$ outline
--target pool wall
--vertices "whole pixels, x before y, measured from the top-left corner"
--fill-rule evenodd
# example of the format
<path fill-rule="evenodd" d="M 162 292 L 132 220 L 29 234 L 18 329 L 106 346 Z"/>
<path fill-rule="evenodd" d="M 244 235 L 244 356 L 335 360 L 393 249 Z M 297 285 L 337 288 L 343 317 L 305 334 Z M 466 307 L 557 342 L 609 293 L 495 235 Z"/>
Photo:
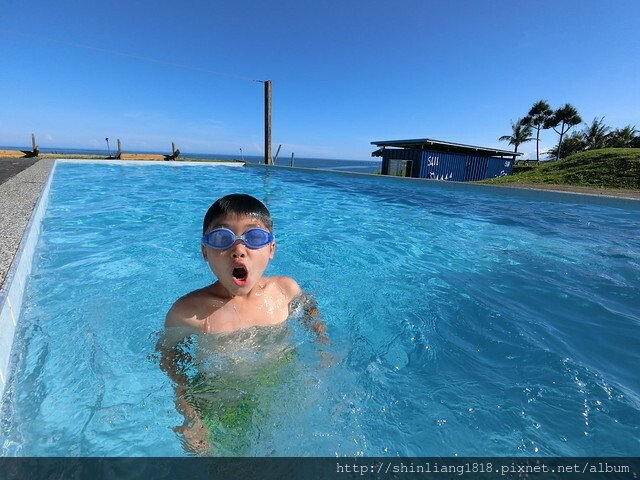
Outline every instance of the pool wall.
<path fill-rule="evenodd" d="M 570 202 L 605 203 L 611 206 L 611 201 L 627 202 L 630 200 L 636 202 L 640 201 L 640 192 L 635 190 L 612 189 L 576 186 L 533 184 L 524 184 L 518 183 L 506 184 L 479 183 L 466 181 L 442 180 L 427 178 L 405 177 L 364 172 L 359 172 L 328 170 L 324 170 L 316 168 L 246 163 L 245 167 L 250 168 L 300 171 L 320 175 L 332 174 L 345 176 L 362 177 L 374 177 L 383 182 L 400 182 L 400 184 L 430 185 L 444 188 L 499 192 L 505 195 L 512 195 L 516 194 L 525 195 L 535 199 L 540 199 L 544 195 L 547 200 L 570 201 Z M 582 196 L 584 200 L 576 200 Z"/>
<path fill-rule="evenodd" d="M 0 397 L 2 396 L 9 374 L 9 360 L 15 332 L 22 304 L 22 298 L 27 278 L 31 270 L 32 260 L 41 220 L 46 206 L 52 173 L 55 168 L 55 160 L 42 160 L 0 185 L 0 202 L 4 206 L 0 215 L 1 239 L 0 252 L 2 264 L 0 275 L 2 286 L 0 290 Z"/>

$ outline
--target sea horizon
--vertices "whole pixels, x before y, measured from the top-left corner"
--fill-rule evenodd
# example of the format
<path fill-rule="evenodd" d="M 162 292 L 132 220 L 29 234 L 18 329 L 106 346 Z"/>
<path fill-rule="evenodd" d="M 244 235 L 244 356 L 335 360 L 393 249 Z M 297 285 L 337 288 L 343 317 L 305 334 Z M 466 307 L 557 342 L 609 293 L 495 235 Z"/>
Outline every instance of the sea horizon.
<path fill-rule="evenodd" d="M 308 168 L 356 172 L 363 173 L 373 173 L 380 170 L 381 164 L 381 159 L 332 159 L 317 157 L 299 157 L 295 156 L 293 166 Z M 186 158 L 208 160 L 226 160 L 243 161 L 249 163 L 260 163 L 264 161 L 265 156 L 217 153 L 199 153 L 181 152 L 179 157 Z M 107 157 L 115 154 L 116 149 L 111 149 L 111 153 L 106 149 L 73 148 L 57 147 L 39 148 L 41 153 L 52 154 L 62 154 L 102 156 Z M 285 156 L 279 156 L 275 161 L 275 166 L 290 166 L 292 158 Z M 127 150 L 126 153 L 137 154 L 166 154 L 157 151 L 145 150 Z M 31 150 L 29 147 L 9 146 L 0 146 L 0 149 Z"/>

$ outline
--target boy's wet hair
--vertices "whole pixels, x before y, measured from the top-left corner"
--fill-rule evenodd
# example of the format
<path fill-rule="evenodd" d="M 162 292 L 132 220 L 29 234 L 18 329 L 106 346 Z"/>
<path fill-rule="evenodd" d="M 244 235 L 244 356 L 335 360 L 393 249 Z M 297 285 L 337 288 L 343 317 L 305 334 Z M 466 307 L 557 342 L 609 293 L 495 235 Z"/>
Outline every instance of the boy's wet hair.
<path fill-rule="evenodd" d="M 268 230 L 272 231 L 273 224 L 270 213 L 266 206 L 260 201 L 251 195 L 243 194 L 230 194 L 219 199 L 214 203 L 210 207 L 206 213 L 203 222 L 203 234 L 205 234 L 216 218 L 230 214 L 237 215 L 246 215 L 251 216 L 263 223 Z"/>

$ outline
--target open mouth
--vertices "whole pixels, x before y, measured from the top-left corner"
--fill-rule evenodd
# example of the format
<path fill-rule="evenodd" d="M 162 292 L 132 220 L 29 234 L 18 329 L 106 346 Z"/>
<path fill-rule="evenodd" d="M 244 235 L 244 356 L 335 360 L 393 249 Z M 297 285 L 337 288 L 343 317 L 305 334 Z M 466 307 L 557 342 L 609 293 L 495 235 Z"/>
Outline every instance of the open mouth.
<path fill-rule="evenodd" d="M 245 266 L 238 266 L 233 269 L 232 275 L 234 282 L 238 285 L 242 285 L 247 282 L 246 281 L 248 276 L 248 272 Z"/>

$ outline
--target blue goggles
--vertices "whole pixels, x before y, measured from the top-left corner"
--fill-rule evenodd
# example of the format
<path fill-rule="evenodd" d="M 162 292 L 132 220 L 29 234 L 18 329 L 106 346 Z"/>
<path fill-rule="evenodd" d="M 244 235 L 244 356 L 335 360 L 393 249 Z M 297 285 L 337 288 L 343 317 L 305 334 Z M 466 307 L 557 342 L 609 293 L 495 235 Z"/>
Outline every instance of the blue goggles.
<path fill-rule="evenodd" d="M 275 240 L 274 235 L 269 231 L 259 228 L 251 228 L 247 230 L 240 236 L 236 236 L 234 232 L 221 226 L 202 236 L 202 244 L 212 248 L 222 250 L 230 248 L 237 240 L 241 240 L 249 249 L 258 249 L 267 245 Z"/>

